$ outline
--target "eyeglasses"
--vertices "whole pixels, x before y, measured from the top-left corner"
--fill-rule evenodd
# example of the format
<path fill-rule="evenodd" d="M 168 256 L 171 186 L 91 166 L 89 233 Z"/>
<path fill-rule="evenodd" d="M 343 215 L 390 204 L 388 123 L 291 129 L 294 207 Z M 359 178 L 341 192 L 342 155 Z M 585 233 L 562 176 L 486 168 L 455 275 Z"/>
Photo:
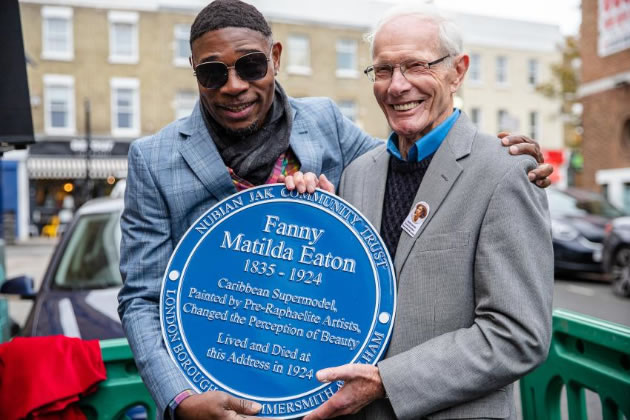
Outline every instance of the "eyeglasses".
<path fill-rule="evenodd" d="M 430 68 L 438 64 L 450 56 L 450 54 L 431 62 L 427 62 L 418 60 L 410 60 L 400 64 L 395 65 L 389 64 L 378 64 L 369 66 L 363 71 L 371 82 L 377 82 L 386 81 L 391 79 L 395 68 L 399 67 L 402 75 L 409 80 L 409 78 L 419 77 L 427 74 Z"/>
<path fill-rule="evenodd" d="M 234 68 L 238 76 L 241 80 L 249 82 L 259 80 L 266 76 L 268 69 L 268 61 L 271 59 L 262 52 L 253 52 L 244 55 L 237 59 L 233 66 L 227 66 L 225 63 L 217 61 L 203 62 L 194 67 L 193 74 L 204 88 L 215 89 L 222 87 L 228 80 L 229 69 Z"/>

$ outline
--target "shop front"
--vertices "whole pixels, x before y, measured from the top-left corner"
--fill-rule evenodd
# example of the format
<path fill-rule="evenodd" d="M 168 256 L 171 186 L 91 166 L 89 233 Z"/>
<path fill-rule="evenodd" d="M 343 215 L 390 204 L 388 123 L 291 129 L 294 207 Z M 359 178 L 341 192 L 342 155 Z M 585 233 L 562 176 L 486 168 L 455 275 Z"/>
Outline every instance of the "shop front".
<path fill-rule="evenodd" d="M 61 139 L 57 140 L 43 140 L 30 147 L 26 163 L 29 181 L 30 215 L 32 234 L 51 236 L 57 236 L 62 233 L 65 225 L 71 220 L 75 210 L 87 200 L 108 195 L 118 180 L 126 178 L 127 172 L 127 154 L 130 142 L 110 139 L 95 139 L 90 142 L 88 154 L 88 144 L 85 139 Z"/>

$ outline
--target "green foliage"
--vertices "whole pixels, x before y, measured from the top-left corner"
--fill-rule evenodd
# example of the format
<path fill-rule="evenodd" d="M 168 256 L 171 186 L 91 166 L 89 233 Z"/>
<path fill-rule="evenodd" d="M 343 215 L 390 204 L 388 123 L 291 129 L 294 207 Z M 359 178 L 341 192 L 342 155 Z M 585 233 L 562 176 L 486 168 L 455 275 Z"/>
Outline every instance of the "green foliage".
<path fill-rule="evenodd" d="M 578 41 L 573 37 L 566 37 L 565 44 L 562 53 L 562 62 L 551 65 L 552 76 L 552 80 L 546 83 L 542 83 L 536 87 L 536 90 L 544 96 L 550 98 L 560 98 L 571 103 L 566 105 L 571 105 L 575 100 L 575 96 L 579 83 L 579 74 L 575 64 L 580 57 Z"/>

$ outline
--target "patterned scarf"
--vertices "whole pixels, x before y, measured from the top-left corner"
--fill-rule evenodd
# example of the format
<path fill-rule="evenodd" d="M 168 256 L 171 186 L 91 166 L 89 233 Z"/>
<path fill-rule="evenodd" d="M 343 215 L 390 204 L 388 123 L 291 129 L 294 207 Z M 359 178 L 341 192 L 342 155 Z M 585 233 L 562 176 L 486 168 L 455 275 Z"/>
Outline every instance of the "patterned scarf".
<path fill-rule="evenodd" d="M 202 104 L 202 112 L 205 124 L 226 166 L 232 169 L 237 176 L 255 185 L 262 185 L 269 177 L 279 157 L 288 150 L 292 123 L 292 112 L 286 93 L 276 80 L 274 99 L 266 120 L 260 129 L 248 135 L 242 136 L 237 136 L 228 132 L 211 117 Z"/>

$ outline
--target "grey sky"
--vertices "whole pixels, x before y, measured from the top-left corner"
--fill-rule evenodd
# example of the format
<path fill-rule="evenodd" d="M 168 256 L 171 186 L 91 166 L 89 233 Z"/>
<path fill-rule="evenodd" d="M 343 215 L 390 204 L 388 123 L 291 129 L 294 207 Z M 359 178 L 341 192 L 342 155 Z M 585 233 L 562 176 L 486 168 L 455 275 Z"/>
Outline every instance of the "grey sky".
<path fill-rule="evenodd" d="M 514 19 L 556 24 L 560 26 L 563 35 L 577 35 L 579 31 L 579 26 L 581 19 L 580 0 L 529 0 L 525 1 L 507 0 L 434 0 L 434 4 L 441 8 L 467 13 L 510 18 Z M 394 3 L 413 3 L 421 0 L 385 0 Z"/>

